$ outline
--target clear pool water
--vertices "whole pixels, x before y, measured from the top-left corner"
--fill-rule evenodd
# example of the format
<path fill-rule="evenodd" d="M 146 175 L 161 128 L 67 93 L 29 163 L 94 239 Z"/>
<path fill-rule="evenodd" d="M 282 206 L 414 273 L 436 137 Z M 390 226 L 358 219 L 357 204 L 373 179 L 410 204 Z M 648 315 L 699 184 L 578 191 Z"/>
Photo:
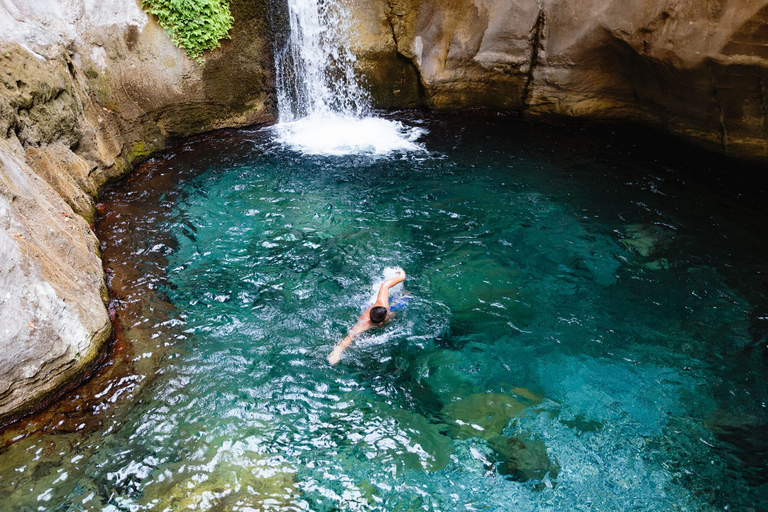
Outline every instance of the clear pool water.
<path fill-rule="evenodd" d="M 429 131 L 420 141 L 425 151 L 376 156 L 305 156 L 279 146 L 271 130 L 224 132 L 188 141 L 145 165 L 105 195 L 99 228 L 122 334 L 107 369 L 46 414 L 6 430 L 0 452 L 0 499 L 15 510 L 659 510 L 759 510 L 768 495 L 768 376 L 767 179 L 743 166 L 640 131 L 533 124 L 493 114 L 397 116 L 398 120 Z M 361 336 L 334 368 L 325 358 L 355 320 L 387 266 L 405 268 L 410 304 L 389 325 Z"/>

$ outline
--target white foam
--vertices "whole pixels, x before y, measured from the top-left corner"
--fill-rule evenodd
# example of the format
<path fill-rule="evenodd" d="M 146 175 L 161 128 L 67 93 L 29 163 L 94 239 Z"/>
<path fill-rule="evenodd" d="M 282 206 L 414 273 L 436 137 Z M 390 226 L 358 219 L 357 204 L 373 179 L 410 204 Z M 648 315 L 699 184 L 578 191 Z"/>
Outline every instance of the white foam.
<path fill-rule="evenodd" d="M 409 127 L 400 122 L 374 117 L 356 117 L 348 115 L 327 113 L 323 114 L 314 114 L 292 122 L 277 124 L 276 129 L 278 141 L 299 152 L 309 155 L 339 155 L 360 154 L 383 155 L 394 152 L 424 151 L 423 147 L 415 141 L 425 132 L 422 128 Z"/>
<path fill-rule="evenodd" d="M 386 267 L 383 271 L 382 279 L 371 286 L 373 294 L 369 302 L 371 304 L 375 303 L 379 291 L 382 283 L 387 280 L 394 278 L 397 274 L 398 271 L 403 271 L 402 267 Z M 402 291 L 403 287 L 403 283 L 399 283 L 390 289 L 390 298 L 398 296 Z"/>
<path fill-rule="evenodd" d="M 275 53 L 275 58 L 279 123 L 276 128 L 278 142 L 306 155 L 384 155 L 395 152 L 424 151 L 416 141 L 424 133 L 423 129 L 408 127 L 399 122 L 368 116 L 371 111 L 370 95 L 358 80 L 356 67 L 357 57 L 351 49 L 351 11 L 343 0 L 287 0 L 290 29 L 285 46 Z"/>

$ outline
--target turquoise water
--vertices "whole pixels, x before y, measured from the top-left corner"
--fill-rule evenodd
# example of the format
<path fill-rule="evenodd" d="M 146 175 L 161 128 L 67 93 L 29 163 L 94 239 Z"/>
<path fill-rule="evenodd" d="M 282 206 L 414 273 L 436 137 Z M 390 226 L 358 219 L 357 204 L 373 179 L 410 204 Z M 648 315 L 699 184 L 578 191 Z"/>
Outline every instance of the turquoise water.
<path fill-rule="evenodd" d="M 744 167 L 638 131 L 537 125 L 489 114 L 431 116 L 412 114 L 397 118 L 426 129 L 424 151 L 380 157 L 305 157 L 277 145 L 270 129 L 221 133 L 187 142 L 153 160 L 107 194 L 100 231 L 132 366 L 117 378 L 102 378 L 88 408 L 61 415 L 73 428 L 56 430 L 56 415 L 47 431 L 27 434 L 0 452 L 0 498 L 19 509 L 40 510 L 581 510 L 757 510 L 768 495 L 768 436 L 766 347 L 768 332 L 765 180 Z M 387 266 L 405 268 L 410 303 L 389 325 L 362 335 L 332 368 L 324 359 L 360 313 Z M 98 425 L 78 426 L 85 415 Z"/>

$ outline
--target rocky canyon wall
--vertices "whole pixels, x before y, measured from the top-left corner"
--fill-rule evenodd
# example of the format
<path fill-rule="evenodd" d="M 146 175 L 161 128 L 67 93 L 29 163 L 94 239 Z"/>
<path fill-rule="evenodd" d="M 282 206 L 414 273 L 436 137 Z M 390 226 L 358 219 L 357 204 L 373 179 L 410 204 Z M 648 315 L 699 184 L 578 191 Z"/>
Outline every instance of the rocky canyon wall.
<path fill-rule="evenodd" d="M 768 78 L 768 0 L 660 0 L 656 1 L 550 0 L 350 0 L 358 29 L 354 39 L 361 70 L 374 85 L 372 90 L 390 91 L 377 96 L 383 105 L 422 103 L 432 108 L 487 107 L 526 112 L 531 115 L 551 115 L 603 120 L 637 121 L 674 133 L 726 154 L 765 162 L 768 158 L 768 128 L 766 124 L 766 85 Z"/>
<path fill-rule="evenodd" d="M 194 134 L 218 128 L 269 122 L 274 119 L 271 43 L 266 24 L 265 1 L 237 0 L 230 2 L 234 21 L 231 37 L 201 65 L 187 57 L 135 0 L 3 0 L 0 4 L 0 355 L 0 424 L 44 403 L 87 370 L 112 332 L 105 304 L 107 294 L 97 241 L 90 227 L 94 217 L 94 198 L 105 183 L 126 173 L 137 160 L 163 148 L 169 138 Z"/>

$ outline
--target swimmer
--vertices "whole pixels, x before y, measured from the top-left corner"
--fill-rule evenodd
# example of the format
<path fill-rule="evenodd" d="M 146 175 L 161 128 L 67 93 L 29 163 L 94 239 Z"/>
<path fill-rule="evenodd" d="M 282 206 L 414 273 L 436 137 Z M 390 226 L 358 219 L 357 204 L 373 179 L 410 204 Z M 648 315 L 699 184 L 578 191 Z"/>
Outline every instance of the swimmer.
<path fill-rule="evenodd" d="M 344 350 L 351 344 L 353 339 L 360 334 L 376 326 L 381 325 L 392 317 L 389 301 L 389 289 L 405 280 L 407 274 L 402 270 L 398 270 L 393 278 L 385 281 L 381 284 L 376 301 L 372 306 L 366 309 L 358 319 L 357 323 L 350 329 L 346 337 L 336 345 L 332 353 L 328 356 L 328 360 L 331 365 L 338 363 Z"/>

